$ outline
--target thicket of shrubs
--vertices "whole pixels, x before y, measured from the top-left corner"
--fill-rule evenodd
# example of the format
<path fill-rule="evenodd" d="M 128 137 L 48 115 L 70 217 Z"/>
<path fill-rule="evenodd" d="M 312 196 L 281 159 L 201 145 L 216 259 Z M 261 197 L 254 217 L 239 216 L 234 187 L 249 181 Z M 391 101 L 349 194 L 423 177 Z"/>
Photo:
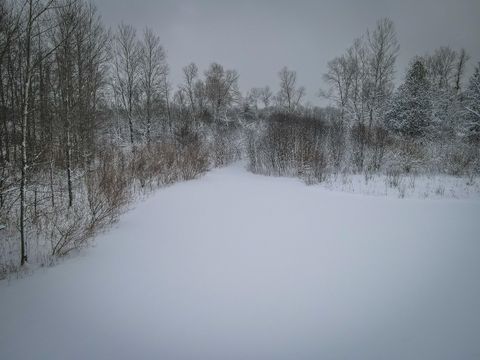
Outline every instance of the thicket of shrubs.
<path fill-rule="evenodd" d="M 250 171 L 260 174 L 282 176 L 297 176 L 309 183 L 322 182 L 328 175 L 341 173 L 384 174 L 442 174 L 458 176 L 474 176 L 480 174 L 480 147 L 477 142 L 472 142 L 453 135 L 440 142 L 426 137 L 416 138 L 392 133 L 379 126 L 370 128 L 363 124 L 346 125 L 339 116 L 327 116 L 321 112 L 315 115 L 296 113 L 275 112 L 260 120 L 262 131 L 249 131 L 247 151 Z"/>
<path fill-rule="evenodd" d="M 83 167 L 78 167 L 73 177 L 74 205 L 69 207 L 69 199 L 63 173 L 40 168 L 36 173 L 35 188 L 28 192 L 28 250 L 30 263 L 50 265 L 59 258 L 87 245 L 96 234 L 115 222 L 133 200 L 158 188 L 180 181 L 195 179 L 213 167 L 224 166 L 243 158 L 247 158 L 249 171 L 266 175 L 299 177 L 309 184 L 320 183 L 330 175 L 345 174 L 385 175 L 393 188 L 398 185 L 403 174 L 443 174 L 474 177 L 480 175 L 480 148 L 476 142 L 464 141 L 454 136 L 440 142 L 426 138 L 414 138 L 392 133 L 381 127 L 369 127 L 363 124 L 349 125 L 342 121 L 337 109 L 327 109 L 322 111 L 259 111 L 247 121 L 218 122 L 202 120 L 196 123 L 181 122 L 155 142 L 139 144 L 134 148 L 113 143 L 97 144 L 95 159 Z M 1 199 L 1 223 L 5 224 L 0 245 L 0 276 L 19 268 L 18 213 L 13 206 L 17 200 L 17 191 L 3 191 Z"/>
<path fill-rule="evenodd" d="M 111 143 L 98 145 L 95 159 L 87 167 L 77 170 L 73 180 L 74 200 L 73 205 L 69 206 L 68 192 L 61 172 L 51 173 L 40 171 L 35 175 L 46 178 L 36 180 L 35 190 L 28 192 L 27 209 L 28 263 L 44 266 L 52 265 L 56 260 L 88 245 L 97 233 L 114 223 L 135 199 L 161 187 L 180 181 L 195 179 L 212 167 L 226 165 L 233 161 L 238 160 L 241 152 L 236 130 L 222 125 L 216 130 L 193 130 L 191 126 L 183 125 L 160 141 L 149 144 L 137 145 L 134 150 Z M 19 215 L 14 206 L 17 200 L 17 192 L 2 193 L 2 205 L 0 215 L 0 223 L 4 224 L 0 240 L 0 278 L 19 269 L 20 246 L 18 229 Z"/>

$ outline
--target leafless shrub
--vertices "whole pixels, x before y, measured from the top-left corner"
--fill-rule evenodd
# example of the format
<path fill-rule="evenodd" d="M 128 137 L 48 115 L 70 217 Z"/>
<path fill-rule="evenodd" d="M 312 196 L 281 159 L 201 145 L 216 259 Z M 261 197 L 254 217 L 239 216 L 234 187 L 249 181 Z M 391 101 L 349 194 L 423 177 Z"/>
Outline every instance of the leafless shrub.
<path fill-rule="evenodd" d="M 106 225 L 114 221 L 124 207 L 125 207 L 129 200 L 128 184 L 124 173 L 111 162 L 89 173 L 86 177 L 85 182 L 87 193 L 87 201 L 90 214 L 90 219 L 87 228 L 88 233 L 93 234 L 97 227 Z"/>
<path fill-rule="evenodd" d="M 346 141 L 345 136 L 346 132 L 346 128 L 344 124 L 341 120 L 337 120 L 330 124 L 328 134 L 328 149 L 330 157 L 330 161 L 334 169 L 339 170 L 342 162 L 345 155 L 346 150 L 345 145 Z"/>
<path fill-rule="evenodd" d="M 273 113 L 268 120 L 265 133 L 256 138 L 254 133 L 248 143 L 248 153 L 250 161 L 250 168 L 263 173 L 284 176 L 299 176 L 303 178 L 313 179 L 314 176 L 317 181 L 322 181 L 328 164 L 324 149 L 324 142 L 327 132 L 324 123 L 320 120 L 313 117 L 297 115 L 290 113 Z"/>
<path fill-rule="evenodd" d="M 83 213 L 78 209 L 70 209 L 66 215 L 63 213 L 57 212 L 52 219 L 53 230 L 50 238 L 51 248 L 51 257 L 61 257 L 67 255 L 72 251 L 86 245 L 89 236 L 85 229 L 89 227 L 86 226 Z"/>
<path fill-rule="evenodd" d="M 395 168 L 387 170 L 386 175 L 387 186 L 394 188 L 399 188 L 402 183 L 401 171 L 399 169 Z"/>
<path fill-rule="evenodd" d="M 308 185 L 324 182 L 327 176 L 327 165 L 326 156 L 322 152 L 318 152 L 313 154 L 312 153 L 312 157 L 308 159 L 305 166 L 301 169 L 299 175 Z"/>
<path fill-rule="evenodd" d="M 176 168 L 176 148 L 174 142 L 166 142 L 164 143 L 160 143 L 150 147 L 150 158 L 152 159 L 150 167 L 150 170 L 156 180 L 156 186 L 168 185 L 178 181 L 178 172 Z"/>
<path fill-rule="evenodd" d="M 419 172 L 420 169 L 425 168 L 421 165 L 425 162 L 425 146 L 420 142 L 411 141 L 403 139 L 401 139 L 393 146 L 396 146 L 399 157 L 397 164 L 396 164 L 401 172 L 406 173 L 406 174 Z"/>
<path fill-rule="evenodd" d="M 445 192 L 445 187 L 443 185 L 439 185 L 435 190 L 435 194 L 439 196 L 444 196 Z"/>
<path fill-rule="evenodd" d="M 445 161 L 446 171 L 449 175 L 460 176 L 466 174 L 471 173 L 474 168 L 475 161 L 477 160 L 480 154 L 478 148 L 469 144 L 457 144 L 451 147 L 446 151 L 444 163 Z"/>
<path fill-rule="evenodd" d="M 356 123 L 351 129 L 350 134 L 352 145 L 352 159 L 354 168 L 358 171 L 363 170 L 365 159 L 366 146 L 367 142 L 367 138 L 368 134 L 366 125 L 362 123 Z"/>
<path fill-rule="evenodd" d="M 212 145 L 211 145 L 212 163 L 214 167 L 222 167 L 227 165 L 239 159 L 241 155 L 241 151 L 238 145 L 235 140 L 235 133 L 232 131 L 225 130 L 223 131 L 217 131 L 214 135 L 214 139 Z"/>
<path fill-rule="evenodd" d="M 208 154 L 204 148 L 200 144 L 192 144 L 184 148 L 181 153 L 178 160 L 178 165 L 180 172 L 182 180 L 189 180 L 197 178 L 200 175 L 208 170 L 209 163 L 209 159 Z"/>
<path fill-rule="evenodd" d="M 381 168 L 383 162 L 387 144 L 388 140 L 388 134 L 386 130 L 382 127 L 377 126 L 372 129 L 369 138 L 368 146 L 371 153 L 371 157 L 369 166 L 372 170 L 377 171 Z"/>

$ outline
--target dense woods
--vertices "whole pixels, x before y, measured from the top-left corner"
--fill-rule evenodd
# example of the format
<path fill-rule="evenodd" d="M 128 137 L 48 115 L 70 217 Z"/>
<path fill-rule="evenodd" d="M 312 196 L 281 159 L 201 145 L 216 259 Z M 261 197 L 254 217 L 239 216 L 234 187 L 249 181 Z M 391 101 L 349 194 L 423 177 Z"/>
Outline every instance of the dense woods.
<path fill-rule="evenodd" d="M 329 99 L 333 106 L 322 108 L 303 104 L 305 90 L 299 83 L 296 72 L 286 67 L 278 71 L 278 84 L 252 89 L 244 95 L 239 90 L 237 72 L 214 62 L 202 72 L 194 62 L 183 67 L 184 81 L 177 87 L 170 82 L 167 54 L 158 37 L 150 28 L 138 29 L 123 23 L 112 29 L 106 29 L 93 5 L 83 0 L 34 0 L 18 1 L 0 0 L 0 275 L 16 270 L 27 263 L 47 265 L 79 248 L 86 246 L 96 233 L 116 220 L 132 200 L 159 187 L 198 176 L 211 168 L 245 158 L 251 171 L 261 174 L 299 176 L 309 183 L 319 182 L 337 173 L 398 176 L 405 173 L 428 173 L 475 177 L 480 174 L 480 64 L 476 65 L 472 75 L 469 69 L 470 60 L 466 51 L 442 47 L 429 54 L 421 54 L 413 59 L 407 69 L 396 69 L 395 62 L 400 49 L 392 20 L 382 19 L 343 53 L 329 62 L 319 96 Z"/>

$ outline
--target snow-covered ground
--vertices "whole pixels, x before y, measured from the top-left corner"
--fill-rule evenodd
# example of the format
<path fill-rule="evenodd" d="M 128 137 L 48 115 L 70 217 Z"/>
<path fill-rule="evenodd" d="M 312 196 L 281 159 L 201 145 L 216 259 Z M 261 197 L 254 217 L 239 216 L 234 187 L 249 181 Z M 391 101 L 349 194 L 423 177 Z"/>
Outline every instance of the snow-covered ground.
<path fill-rule="evenodd" d="M 98 238 L 95 247 L 87 250 L 80 256 L 22 279 L 0 282 L 0 359 L 160 359 L 164 360 L 285 359 L 480 359 L 480 200 L 403 199 L 342 193 L 327 190 L 320 186 L 306 186 L 299 180 L 258 176 L 248 173 L 239 166 L 209 172 L 203 179 L 179 184 L 158 192 L 125 215 L 114 229 Z"/>
<path fill-rule="evenodd" d="M 475 177 L 440 175 L 411 175 L 400 174 L 393 176 L 389 176 L 381 174 L 366 175 L 338 174 L 329 176 L 319 185 L 327 189 L 357 194 L 406 198 L 441 199 L 445 198 L 458 199 L 473 199 L 480 200 L 480 177 Z"/>

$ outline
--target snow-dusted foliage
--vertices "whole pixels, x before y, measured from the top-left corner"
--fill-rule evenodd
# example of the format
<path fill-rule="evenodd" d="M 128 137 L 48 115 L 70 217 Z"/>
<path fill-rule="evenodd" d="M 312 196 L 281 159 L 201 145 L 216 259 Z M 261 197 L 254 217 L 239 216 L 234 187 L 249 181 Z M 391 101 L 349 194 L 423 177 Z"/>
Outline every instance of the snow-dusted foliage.
<path fill-rule="evenodd" d="M 413 61 L 407 72 L 405 81 L 398 89 L 392 98 L 389 108 L 385 114 L 385 122 L 388 129 L 406 136 L 418 137 L 425 136 L 427 131 L 431 124 L 432 110 L 432 103 L 430 97 L 430 85 L 427 78 L 426 70 L 421 60 L 417 59 Z"/>
<path fill-rule="evenodd" d="M 239 102 L 238 75 L 234 70 L 226 70 L 219 64 L 212 64 L 201 79 L 194 64 L 185 69 L 185 83 L 174 95 L 168 78 L 169 72 L 166 55 L 157 35 L 147 28 L 140 37 L 133 26 L 122 23 L 112 32 L 107 32 L 94 6 L 82 0 L 31 0 L 22 5 L 15 2 L 0 2 L 0 102 L 0 276 L 25 264 L 49 264 L 87 244 L 98 231 L 116 220 L 118 216 L 138 195 L 167 184 L 197 177 L 212 166 L 222 166 L 240 158 L 242 136 L 236 136 L 240 127 L 234 105 Z"/>
<path fill-rule="evenodd" d="M 239 90 L 239 73 L 216 62 L 203 69 L 192 63 L 183 68 L 183 82 L 176 87 L 171 84 L 166 54 L 157 34 L 147 28 L 140 32 L 132 26 L 122 23 L 112 31 L 106 30 L 94 6 L 83 0 L 30 0 L 23 3 L 0 1 L 0 276 L 27 264 L 48 264 L 86 245 L 97 232 L 116 220 L 121 212 L 138 196 L 164 185 L 195 178 L 213 167 L 225 166 L 240 159 L 247 160 L 251 171 L 263 174 L 297 176 L 312 184 L 355 175 L 390 179 L 393 185 L 400 176 L 464 175 L 473 185 L 479 172 L 480 95 L 478 67 L 468 83 L 464 78 L 468 57 L 466 52 L 442 48 L 413 61 L 402 84 L 394 90 L 395 62 L 400 50 L 394 25 L 390 19 L 381 19 L 343 54 L 329 62 L 324 78 L 328 87 L 322 94 L 332 102 L 332 107 L 321 108 L 303 104 L 305 92 L 295 71 L 284 67 L 278 72 L 277 87 L 255 87 L 243 95 Z"/>
<path fill-rule="evenodd" d="M 395 62 L 400 50 L 393 22 L 384 18 L 328 64 L 322 96 L 331 102 L 326 108 L 304 104 L 305 90 L 296 71 L 283 67 L 274 86 L 255 87 L 242 95 L 238 72 L 215 62 L 200 68 L 193 62 L 184 67 L 182 83 L 173 85 L 161 34 L 124 23 L 107 31 L 94 6 L 88 0 L 0 0 L 0 359 L 265 359 L 478 359 L 480 324 L 479 250 L 480 148 L 480 65 L 469 75 L 467 51 L 444 47 L 414 58 L 397 85 Z M 7 281 L 80 252 L 86 255 L 12 284 Z M 95 249 L 86 249 L 95 238 L 103 240 Z M 351 196 L 340 192 L 377 196 Z"/>
<path fill-rule="evenodd" d="M 467 88 L 464 95 L 465 97 L 464 103 L 465 125 L 464 124 L 465 135 L 473 141 L 478 143 L 480 140 L 480 62 L 475 69 L 475 71 L 470 80 Z"/>

